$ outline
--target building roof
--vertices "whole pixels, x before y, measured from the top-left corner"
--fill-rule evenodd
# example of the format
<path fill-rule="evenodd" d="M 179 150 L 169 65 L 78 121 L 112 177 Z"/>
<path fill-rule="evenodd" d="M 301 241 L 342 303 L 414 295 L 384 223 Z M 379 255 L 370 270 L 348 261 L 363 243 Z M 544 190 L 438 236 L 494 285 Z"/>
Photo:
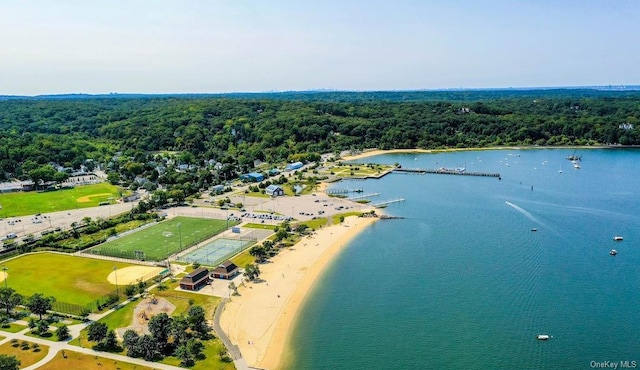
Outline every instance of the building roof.
<path fill-rule="evenodd" d="M 235 265 L 232 261 L 227 260 L 214 269 L 213 273 L 230 273 L 239 268 Z"/>
<path fill-rule="evenodd" d="M 183 277 L 180 283 L 194 283 L 200 280 L 202 280 L 203 277 L 207 277 L 209 270 L 205 267 L 199 267 L 199 268 L 195 270 Z"/>
<path fill-rule="evenodd" d="M 265 189 L 266 192 L 272 192 L 278 189 L 283 190 L 280 186 L 272 184 L 273 185 L 270 185 L 266 188 Z"/>

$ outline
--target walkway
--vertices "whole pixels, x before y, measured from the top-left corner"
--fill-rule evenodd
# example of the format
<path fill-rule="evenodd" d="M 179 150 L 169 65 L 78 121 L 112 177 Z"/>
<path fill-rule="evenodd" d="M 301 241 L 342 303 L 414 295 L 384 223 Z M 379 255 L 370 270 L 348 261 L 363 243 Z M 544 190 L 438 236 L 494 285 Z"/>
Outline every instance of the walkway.
<path fill-rule="evenodd" d="M 92 349 L 77 346 L 68 344 L 68 341 L 79 336 L 82 329 L 86 328 L 91 322 L 96 321 L 115 311 L 113 308 L 101 313 L 89 315 L 88 322 L 68 326 L 71 338 L 67 341 L 62 342 L 34 337 L 24 335 L 31 329 L 27 328 L 17 333 L 12 333 L 0 330 L 0 335 L 7 337 L 0 341 L 0 345 L 10 341 L 13 339 L 24 340 L 49 347 L 49 352 L 42 360 L 30 366 L 24 368 L 21 370 L 28 370 L 37 369 L 54 358 L 61 350 L 69 351 L 73 351 L 81 353 L 134 364 L 156 369 L 169 370 L 180 370 L 184 368 L 144 360 L 107 352 L 96 351 Z M 128 299 L 119 303 L 118 307 L 129 303 L 132 299 Z M 26 321 L 19 320 L 15 322 L 26 325 Z M 151 289 L 158 284 L 155 284 L 147 288 Z M 139 297 L 139 294 L 133 298 Z"/>
<path fill-rule="evenodd" d="M 96 350 L 71 345 L 66 342 L 60 342 L 47 340 L 40 338 L 28 336 L 24 334 L 31 329 L 27 328 L 17 333 L 1 332 L 6 338 L 0 341 L 1 345 L 13 339 L 23 340 L 39 344 L 40 346 L 49 346 L 49 351 L 43 359 L 33 365 L 23 368 L 23 370 L 34 370 L 38 368 L 51 360 L 62 350 L 69 351 L 73 351 L 89 355 L 101 357 L 118 361 L 125 362 L 148 367 L 153 369 L 172 370 L 180 370 L 184 368 L 153 362 L 149 362 L 144 360 L 107 352 L 94 351 Z"/>
<path fill-rule="evenodd" d="M 222 329 L 219 322 L 220 316 L 224 308 L 227 299 L 223 299 L 216 309 L 214 315 L 213 322 L 214 330 L 223 343 L 225 347 L 229 350 L 229 353 L 234 362 L 235 366 L 237 370 L 249 370 L 251 369 L 247 364 L 242 356 L 242 355 L 238 346 L 233 344 L 226 334 Z"/>

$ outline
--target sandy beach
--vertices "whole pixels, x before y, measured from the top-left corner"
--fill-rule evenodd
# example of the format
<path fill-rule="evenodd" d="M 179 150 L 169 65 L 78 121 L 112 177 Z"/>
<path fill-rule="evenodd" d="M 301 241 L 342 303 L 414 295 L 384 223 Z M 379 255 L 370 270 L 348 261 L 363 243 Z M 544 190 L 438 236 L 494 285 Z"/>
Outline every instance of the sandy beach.
<path fill-rule="evenodd" d="M 383 154 L 404 153 L 432 153 L 434 150 L 420 149 L 400 149 L 382 150 L 378 149 L 368 150 L 358 154 L 354 155 L 346 156 L 342 157 L 342 160 L 357 160 L 369 157 Z"/>
<path fill-rule="evenodd" d="M 291 248 L 284 250 L 269 262 L 260 265 L 261 273 L 260 277 L 263 281 L 255 283 L 245 283 L 239 289 L 239 296 L 234 296 L 226 305 L 220 321 L 221 326 L 234 343 L 238 345 L 247 364 L 251 366 L 267 369 L 278 369 L 283 363 L 285 350 L 298 314 L 307 295 L 328 264 L 334 259 L 353 237 L 377 220 L 377 218 L 361 218 L 350 215 L 342 224 L 329 226 L 316 231 L 313 235 L 305 238 Z"/>

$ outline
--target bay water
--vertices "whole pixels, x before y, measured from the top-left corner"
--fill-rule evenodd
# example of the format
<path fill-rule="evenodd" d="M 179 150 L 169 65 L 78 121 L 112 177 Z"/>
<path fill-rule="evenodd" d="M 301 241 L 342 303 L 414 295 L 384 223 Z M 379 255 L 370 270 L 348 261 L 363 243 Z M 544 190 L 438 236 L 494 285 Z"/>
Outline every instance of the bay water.
<path fill-rule="evenodd" d="M 404 168 L 466 167 L 466 171 L 499 172 L 501 178 L 428 174 L 424 175 L 390 174 L 378 180 L 355 180 L 336 183 L 334 188 L 360 188 L 366 193 L 382 193 L 372 199 L 373 203 L 402 197 L 406 201 L 389 205 L 383 212 L 403 219 L 381 220 L 354 239 L 331 264 L 306 301 L 294 331 L 287 369 L 589 369 L 607 361 L 623 366 L 640 366 L 640 241 L 640 150 L 620 149 L 583 149 L 574 154 L 583 156 L 578 170 L 567 158 L 575 150 L 551 149 L 466 151 L 431 154 L 386 154 L 357 161 L 361 163 L 398 163 Z M 535 339 L 538 333 L 552 336 L 547 342 Z M 625 239 L 616 243 L 612 237 L 620 235 Z M 615 257 L 609 254 L 611 248 L 619 252 Z"/>

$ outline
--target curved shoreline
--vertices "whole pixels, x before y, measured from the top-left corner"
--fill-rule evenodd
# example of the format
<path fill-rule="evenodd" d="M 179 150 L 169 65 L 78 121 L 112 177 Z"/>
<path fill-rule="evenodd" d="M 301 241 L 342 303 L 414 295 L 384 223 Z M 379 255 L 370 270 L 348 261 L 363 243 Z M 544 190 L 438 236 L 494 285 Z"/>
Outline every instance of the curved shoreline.
<path fill-rule="evenodd" d="M 276 369 L 283 365 L 285 351 L 290 345 L 291 335 L 302 307 L 310 291 L 327 267 L 350 241 L 369 226 L 375 222 L 378 218 L 362 218 L 350 215 L 342 224 L 328 226 L 318 230 L 310 237 L 305 238 L 292 247 L 274 257 L 272 263 L 260 264 L 262 283 L 247 283 L 239 290 L 240 296 L 233 297 L 225 306 L 220 318 L 220 325 L 235 344 L 239 346 L 243 357 L 248 365 L 268 369 Z"/>
<path fill-rule="evenodd" d="M 372 149 L 353 155 L 342 157 L 342 160 L 350 161 L 357 160 L 379 155 L 388 154 L 397 154 L 404 153 L 408 154 L 415 153 L 441 153 L 463 151 L 476 151 L 499 150 L 527 150 L 531 149 L 535 150 L 544 149 L 605 149 L 628 148 L 630 147 L 628 146 L 595 145 L 591 146 L 555 146 L 547 147 L 525 146 L 497 146 L 493 147 L 459 148 L 431 149 L 422 149 L 418 148 L 408 149 L 390 149 L 386 150 L 378 149 Z"/>

